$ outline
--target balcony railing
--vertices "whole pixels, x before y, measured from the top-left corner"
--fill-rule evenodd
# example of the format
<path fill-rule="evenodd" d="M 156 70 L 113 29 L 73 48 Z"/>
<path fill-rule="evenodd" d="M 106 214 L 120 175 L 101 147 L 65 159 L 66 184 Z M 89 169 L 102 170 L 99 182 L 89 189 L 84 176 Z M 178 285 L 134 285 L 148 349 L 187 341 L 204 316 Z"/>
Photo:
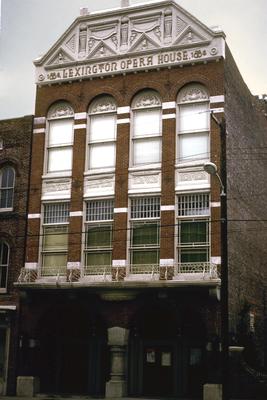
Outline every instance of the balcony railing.
<path fill-rule="evenodd" d="M 57 283 L 66 282 L 77 282 L 84 284 L 96 281 L 104 282 L 105 281 L 164 281 L 184 281 L 189 282 L 207 280 L 219 280 L 219 275 L 217 265 L 207 262 L 199 262 L 197 263 L 180 263 L 172 265 L 160 266 L 157 264 L 144 264 L 130 265 L 125 267 L 119 266 L 102 265 L 86 266 L 75 269 L 68 269 L 65 267 L 44 267 L 34 270 L 22 268 L 18 280 L 18 284 L 29 283 L 46 283 L 53 282 Z"/>

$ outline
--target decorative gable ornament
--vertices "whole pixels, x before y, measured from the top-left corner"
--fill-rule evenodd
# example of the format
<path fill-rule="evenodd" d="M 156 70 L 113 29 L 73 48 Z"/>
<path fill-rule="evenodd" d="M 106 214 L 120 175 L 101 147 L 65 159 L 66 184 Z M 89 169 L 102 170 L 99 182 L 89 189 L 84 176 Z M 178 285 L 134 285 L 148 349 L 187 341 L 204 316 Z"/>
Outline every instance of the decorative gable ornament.
<path fill-rule="evenodd" d="M 211 60 L 217 60 L 224 57 L 225 41 L 224 33 L 218 30 L 211 30 L 181 7 L 173 0 L 164 0 L 153 3 L 136 5 L 100 12 L 87 13 L 77 18 L 71 26 L 44 56 L 35 61 L 36 69 L 37 83 L 41 85 L 56 82 L 86 79 L 99 76 L 125 73 L 129 72 L 170 67 L 191 63 L 204 62 Z"/>

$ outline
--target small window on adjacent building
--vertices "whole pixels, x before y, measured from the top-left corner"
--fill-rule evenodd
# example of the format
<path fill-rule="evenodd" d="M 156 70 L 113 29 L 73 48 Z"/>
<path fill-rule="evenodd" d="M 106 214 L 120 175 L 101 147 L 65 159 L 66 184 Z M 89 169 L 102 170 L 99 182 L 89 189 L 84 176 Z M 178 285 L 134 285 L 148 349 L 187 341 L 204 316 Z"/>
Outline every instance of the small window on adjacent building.
<path fill-rule="evenodd" d="M 46 171 L 50 173 L 67 171 L 71 171 L 72 167 L 72 157 L 73 135 L 73 121 L 74 112 L 68 103 L 64 102 L 60 102 L 50 108 L 48 115 L 48 127 L 47 150 L 47 164 Z"/>
<path fill-rule="evenodd" d="M 178 103 L 178 113 L 177 130 L 178 136 L 177 140 L 178 144 L 178 162 L 182 162 L 202 160 L 209 159 L 209 125 L 210 121 L 209 104 L 209 97 L 207 91 L 203 85 L 197 84 L 188 84 L 179 92 L 177 101 Z"/>
<path fill-rule="evenodd" d="M 159 260 L 160 232 L 160 197 L 141 197 L 131 199 L 131 228 L 130 251 L 130 261 L 132 266 L 142 264 L 147 265 L 158 264 Z"/>
<path fill-rule="evenodd" d="M 86 202 L 86 226 L 84 256 L 85 254 L 85 273 L 89 275 L 96 275 L 101 274 L 108 270 L 111 266 L 112 260 L 112 247 L 113 225 L 113 217 L 114 203 L 113 199 L 103 199 L 99 200 L 91 200 Z"/>
<path fill-rule="evenodd" d="M 117 118 L 117 107 L 114 99 L 110 96 L 102 96 L 93 101 L 89 108 L 89 144 L 88 165 L 88 169 L 111 168 L 115 167 L 116 149 Z"/>
<path fill-rule="evenodd" d="M 4 139 L 0 138 L 0 150 L 3 150 L 4 146 L 3 140 Z"/>
<path fill-rule="evenodd" d="M 9 166 L 5 166 L 7 167 L 3 167 L 0 171 L 0 211 L 5 211 L 12 210 L 13 208 L 14 189 L 15 181 L 15 169 Z"/>
<path fill-rule="evenodd" d="M 66 269 L 67 263 L 68 237 L 69 208 L 69 203 L 65 202 L 61 203 L 52 203 L 44 204 L 43 225 L 42 257 L 42 275 L 56 275 L 59 273 L 64 273 Z"/>
<path fill-rule="evenodd" d="M 132 117 L 133 121 L 132 130 L 132 165 L 135 166 L 144 165 L 154 163 L 161 163 L 161 136 L 162 132 L 161 107 L 161 101 L 158 93 L 149 89 L 138 94 L 134 99 L 132 105 Z"/>
<path fill-rule="evenodd" d="M 178 239 L 178 261 L 181 263 L 201 263 L 209 261 L 209 217 L 210 213 L 209 202 L 209 194 L 203 193 L 194 193 L 196 194 L 178 195 L 178 226 L 179 230 Z"/>
<path fill-rule="evenodd" d="M 9 248 L 8 244 L 3 241 L 0 241 L 0 289 L 6 289 L 7 285 L 8 268 L 9 260 Z"/>

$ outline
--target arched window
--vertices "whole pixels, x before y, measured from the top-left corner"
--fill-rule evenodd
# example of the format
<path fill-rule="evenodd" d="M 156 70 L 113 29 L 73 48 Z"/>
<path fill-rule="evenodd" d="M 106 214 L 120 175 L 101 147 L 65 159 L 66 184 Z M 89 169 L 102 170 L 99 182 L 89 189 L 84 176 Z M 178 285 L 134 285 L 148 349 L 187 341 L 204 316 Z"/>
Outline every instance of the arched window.
<path fill-rule="evenodd" d="M 135 166 L 161 162 L 161 138 L 162 130 L 161 109 L 162 111 L 161 101 L 158 93 L 152 90 L 145 90 L 136 95 L 133 100 L 132 107 L 133 126 L 132 127 L 132 165 Z"/>
<path fill-rule="evenodd" d="M 7 285 L 8 266 L 9 260 L 9 247 L 5 242 L 0 240 L 0 289 L 5 289 Z"/>
<path fill-rule="evenodd" d="M 48 114 L 48 126 L 47 149 L 47 153 L 46 172 L 50 173 L 67 171 L 71 171 L 72 167 L 72 157 L 74 114 L 73 110 L 67 102 L 60 102 L 50 107 Z"/>
<path fill-rule="evenodd" d="M 88 145 L 89 143 L 88 162 L 88 169 L 111 168 L 115 167 L 116 143 L 115 145 L 117 130 L 117 106 L 112 96 L 102 96 L 94 100 L 89 107 L 89 138 Z"/>
<path fill-rule="evenodd" d="M 209 159 L 209 126 L 210 122 L 209 103 L 209 96 L 207 90 L 203 85 L 195 83 L 191 83 L 182 88 L 178 95 L 177 104 L 178 102 L 178 119 L 177 123 L 178 143 L 178 162 L 183 162 Z"/>
<path fill-rule="evenodd" d="M 5 166 L 7 167 L 3 167 L 0 171 L 0 211 L 3 210 L 12 210 L 13 206 L 14 191 L 15 177 L 15 172 L 13 168 L 9 166 Z"/>

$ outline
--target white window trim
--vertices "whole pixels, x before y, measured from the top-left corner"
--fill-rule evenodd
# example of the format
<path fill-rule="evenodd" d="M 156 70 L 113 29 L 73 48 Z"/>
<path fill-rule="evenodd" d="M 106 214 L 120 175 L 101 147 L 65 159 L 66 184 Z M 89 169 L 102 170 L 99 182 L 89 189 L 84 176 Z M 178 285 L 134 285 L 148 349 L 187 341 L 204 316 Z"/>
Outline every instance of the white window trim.
<path fill-rule="evenodd" d="M 14 198 L 15 194 L 16 176 L 16 172 L 13 166 L 7 165 L 3 165 L 0 170 L 0 194 L 1 196 L 1 191 L 4 190 L 13 189 L 12 198 L 12 207 L 0 207 L 0 212 L 12 212 L 14 209 Z M 2 188 L 2 180 L 1 173 L 5 168 L 10 168 L 13 170 L 14 176 L 13 186 L 12 187 L 8 187 Z"/>

